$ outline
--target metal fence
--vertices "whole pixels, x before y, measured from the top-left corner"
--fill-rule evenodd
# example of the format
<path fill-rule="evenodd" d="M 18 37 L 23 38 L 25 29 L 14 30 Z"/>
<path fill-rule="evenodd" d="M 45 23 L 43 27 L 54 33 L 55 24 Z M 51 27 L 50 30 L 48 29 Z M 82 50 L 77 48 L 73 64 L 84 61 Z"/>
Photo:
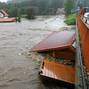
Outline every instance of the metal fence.
<path fill-rule="evenodd" d="M 76 61 L 76 76 L 77 74 L 76 79 L 76 89 L 89 89 L 88 77 L 89 65 L 89 61 L 88 63 L 89 59 L 89 30 L 88 26 L 84 23 L 80 16 L 77 16 L 77 20 L 76 31 L 77 38 L 76 36 L 77 43 L 76 48 L 77 52 Z"/>

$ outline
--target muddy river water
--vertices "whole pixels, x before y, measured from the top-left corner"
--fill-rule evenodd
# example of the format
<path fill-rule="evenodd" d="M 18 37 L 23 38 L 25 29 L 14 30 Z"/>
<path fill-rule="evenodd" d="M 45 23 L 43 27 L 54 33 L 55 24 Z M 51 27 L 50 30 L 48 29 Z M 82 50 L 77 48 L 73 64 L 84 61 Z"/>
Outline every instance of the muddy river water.
<path fill-rule="evenodd" d="M 53 31 L 57 30 L 62 27 L 66 25 L 63 23 L 64 17 L 60 16 L 59 17 L 54 16 L 54 17 L 43 19 L 45 18 L 39 18 L 35 20 L 27 21 L 29 20 L 24 20 L 20 23 L 0 23 L 0 89 L 63 89 L 57 86 L 52 85 L 54 84 L 48 85 L 44 85 L 40 80 L 38 76 L 39 66 L 39 62 L 33 58 L 32 57 L 30 52 L 29 52 L 32 47 L 41 40 L 43 39 L 49 34 Z M 64 89 L 66 88 L 62 88 Z"/>

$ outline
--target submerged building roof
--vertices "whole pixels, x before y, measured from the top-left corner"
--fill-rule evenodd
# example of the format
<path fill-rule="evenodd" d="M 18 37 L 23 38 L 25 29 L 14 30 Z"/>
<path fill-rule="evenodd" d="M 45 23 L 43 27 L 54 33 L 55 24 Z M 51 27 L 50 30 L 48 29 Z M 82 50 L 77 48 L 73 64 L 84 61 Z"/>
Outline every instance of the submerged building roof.
<path fill-rule="evenodd" d="M 17 20 L 14 18 L 0 18 L 0 23 L 7 22 L 15 22 Z"/>
<path fill-rule="evenodd" d="M 1 13 L 6 17 L 10 16 L 3 10 L 1 10 Z"/>
<path fill-rule="evenodd" d="M 40 52 L 44 51 L 55 50 L 65 48 L 71 46 L 72 46 L 73 42 L 74 44 L 75 38 L 75 32 L 71 31 L 62 31 L 60 32 L 54 32 L 47 37 L 47 38 L 43 40 L 31 49 L 31 51 L 35 51 Z"/>

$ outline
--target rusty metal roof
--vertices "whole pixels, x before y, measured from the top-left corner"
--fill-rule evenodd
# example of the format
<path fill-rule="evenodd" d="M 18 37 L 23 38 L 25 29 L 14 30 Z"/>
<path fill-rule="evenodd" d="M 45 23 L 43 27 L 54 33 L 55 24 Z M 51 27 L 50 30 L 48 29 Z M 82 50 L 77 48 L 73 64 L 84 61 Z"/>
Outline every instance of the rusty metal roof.
<path fill-rule="evenodd" d="M 71 31 L 63 31 L 59 32 L 54 32 L 47 37 L 47 38 L 43 40 L 31 49 L 33 51 L 41 52 L 42 51 L 55 50 L 68 47 L 71 46 L 72 46 L 73 42 L 74 44 L 75 38 L 75 32 Z"/>
<path fill-rule="evenodd" d="M 0 18 L 0 23 L 5 22 L 15 22 L 17 20 L 14 18 Z"/>
<path fill-rule="evenodd" d="M 52 61 L 48 61 L 48 59 L 47 59 L 45 60 L 44 60 L 42 64 L 41 69 L 42 72 L 39 74 L 42 76 L 48 77 L 53 79 L 66 82 L 66 83 L 75 84 L 75 68 L 73 68 L 69 66 L 57 63 Z"/>

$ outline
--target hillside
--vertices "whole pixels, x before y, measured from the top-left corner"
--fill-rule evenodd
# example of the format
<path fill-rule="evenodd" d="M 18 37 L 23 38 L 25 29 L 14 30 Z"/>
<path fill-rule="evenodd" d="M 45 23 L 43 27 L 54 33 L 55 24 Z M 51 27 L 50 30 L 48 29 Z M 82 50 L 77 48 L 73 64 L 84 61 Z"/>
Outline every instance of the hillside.
<path fill-rule="evenodd" d="M 34 10 L 36 14 L 55 14 L 58 8 L 62 8 L 64 5 L 64 0 L 12 0 L 8 1 L 9 4 L 13 3 L 12 4 L 16 3 L 16 7 L 20 9 L 21 13 L 25 14 L 29 7 L 30 8 L 34 9 Z M 12 9 L 11 7 L 10 9 Z M 14 5 L 13 4 L 13 6 L 14 6 Z"/>

